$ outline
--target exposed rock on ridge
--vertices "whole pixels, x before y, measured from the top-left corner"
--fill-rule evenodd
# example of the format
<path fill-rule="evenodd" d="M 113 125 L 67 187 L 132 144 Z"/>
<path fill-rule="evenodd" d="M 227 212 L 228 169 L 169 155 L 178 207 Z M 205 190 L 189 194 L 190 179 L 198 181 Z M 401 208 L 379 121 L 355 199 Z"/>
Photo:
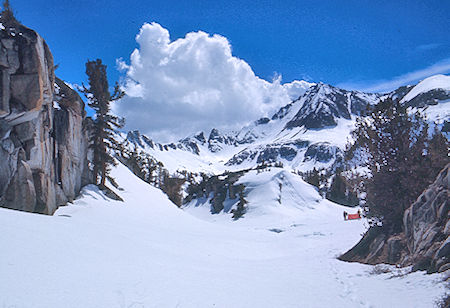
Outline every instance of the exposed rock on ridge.
<path fill-rule="evenodd" d="M 24 211 L 51 214 L 61 205 L 73 200 L 80 190 L 82 186 L 92 181 L 92 176 L 89 170 L 87 157 L 88 149 L 87 139 L 88 121 L 85 116 L 84 105 L 77 93 L 59 80 L 55 81 L 53 57 L 45 41 L 34 31 L 19 24 L 13 24 L 0 31 L 0 99 L 0 206 Z"/>
<path fill-rule="evenodd" d="M 368 104 L 376 102 L 379 98 L 379 95 L 353 91 L 348 91 L 324 84 L 320 83 L 308 89 L 305 95 L 303 105 L 293 119 L 286 124 L 286 128 L 290 129 L 294 127 L 299 127 L 303 126 L 308 129 L 321 129 L 327 127 L 333 127 L 337 125 L 336 118 L 350 119 L 352 114 L 359 115 L 363 115 Z"/>

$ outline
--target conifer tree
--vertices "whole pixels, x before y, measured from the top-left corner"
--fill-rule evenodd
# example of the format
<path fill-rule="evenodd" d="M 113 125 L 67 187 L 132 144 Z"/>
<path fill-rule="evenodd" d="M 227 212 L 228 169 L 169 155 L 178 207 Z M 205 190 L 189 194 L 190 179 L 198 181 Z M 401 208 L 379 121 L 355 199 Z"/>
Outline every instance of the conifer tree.
<path fill-rule="evenodd" d="M 442 170 L 444 166 L 450 162 L 450 156 L 449 158 L 450 148 L 449 150 L 450 145 L 448 139 L 441 133 L 437 124 L 435 124 L 433 133 L 431 138 L 428 143 L 428 152 L 430 161 L 430 165 L 431 173 L 436 175 Z M 434 178 L 431 179 L 434 180 Z"/>
<path fill-rule="evenodd" d="M 318 188 L 319 188 L 320 184 L 320 177 L 319 172 L 314 166 L 313 170 L 309 171 L 306 172 L 303 178 L 308 183 Z"/>
<path fill-rule="evenodd" d="M 410 115 L 406 106 L 397 101 L 388 99 L 376 105 L 369 113 L 369 117 L 357 119 L 356 130 L 352 133 L 355 139 L 355 144 L 349 148 L 349 159 L 358 151 L 363 151 L 366 159 L 366 166 L 370 171 L 370 176 L 364 180 L 364 185 L 367 193 L 368 217 L 375 217 L 382 221 L 385 231 L 392 234 L 401 231 L 404 212 L 431 182 L 445 165 L 443 163 L 447 154 L 440 137 L 435 137 L 436 141 L 428 142 L 428 124 L 420 113 Z M 431 155 L 434 151 L 437 158 L 432 159 L 437 162 L 435 170 L 430 170 Z"/>
<path fill-rule="evenodd" d="M 93 171 L 96 183 L 104 187 L 106 179 L 109 176 L 110 166 L 115 164 L 114 158 L 112 152 L 114 150 L 119 150 L 120 146 L 115 137 L 116 129 L 123 127 L 124 123 L 123 119 L 111 114 L 110 103 L 118 100 L 124 96 L 124 93 L 116 82 L 113 93 L 114 94 L 110 94 L 106 70 L 106 65 L 102 64 L 101 59 L 86 62 L 86 73 L 88 77 L 89 87 L 83 86 L 81 90 L 85 95 L 88 100 L 88 104 L 95 112 L 94 125 L 90 140 L 91 147 L 93 151 Z M 100 177 L 100 183 L 97 182 Z"/>
<path fill-rule="evenodd" d="M 351 191 L 349 186 L 345 177 L 341 175 L 341 170 L 338 169 L 331 183 L 330 189 L 326 193 L 326 198 L 331 201 L 335 202 L 342 205 L 350 206 L 354 206 L 358 205 L 359 201 L 357 195 L 352 191 Z"/>
<path fill-rule="evenodd" d="M 129 169 L 137 176 L 143 180 L 147 179 L 146 178 L 146 174 L 144 168 L 144 157 L 137 151 L 137 147 L 135 146 L 133 150 L 129 152 L 126 158 L 127 162 L 126 164 Z"/>
<path fill-rule="evenodd" d="M 240 218 L 244 215 L 246 211 L 246 207 L 245 206 L 248 202 L 245 200 L 244 195 L 244 186 L 240 186 L 239 197 L 239 201 L 236 207 L 236 209 L 234 209 L 230 212 L 233 213 L 232 219 L 236 220 Z"/>
<path fill-rule="evenodd" d="M 162 181 L 160 185 L 161 190 L 166 194 L 173 203 L 180 207 L 181 206 L 183 201 L 182 190 L 182 185 L 187 181 L 183 178 L 169 176 L 171 175 L 166 171 L 164 171 L 162 177 L 163 175 Z"/>
<path fill-rule="evenodd" d="M 6 25 L 8 26 L 13 24 L 17 22 L 10 4 L 9 0 L 5 0 L 2 5 L 2 9 L 0 17 L 0 21 Z"/>
<path fill-rule="evenodd" d="M 156 172 L 158 164 L 162 164 L 161 165 L 163 164 L 159 162 L 158 163 L 153 160 L 152 158 L 148 157 L 147 157 L 146 161 L 146 165 L 147 169 L 146 172 L 147 174 L 146 181 L 151 184 L 155 186 L 155 177 L 154 173 Z"/>

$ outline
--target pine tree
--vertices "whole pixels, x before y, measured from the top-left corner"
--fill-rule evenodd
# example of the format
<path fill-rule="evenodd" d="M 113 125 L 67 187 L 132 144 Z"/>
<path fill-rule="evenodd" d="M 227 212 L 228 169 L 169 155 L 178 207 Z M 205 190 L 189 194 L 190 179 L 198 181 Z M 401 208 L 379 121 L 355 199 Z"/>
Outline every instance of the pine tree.
<path fill-rule="evenodd" d="M 367 194 L 367 204 L 369 209 L 368 216 L 375 217 L 383 222 L 386 232 L 395 233 L 401 231 L 404 212 L 431 182 L 436 176 L 439 171 L 430 172 L 431 160 L 437 161 L 440 159 L 431 159 L 431 153 L 437 153 L 436 156 L 443 158 L 445 149 L 440 138 L 436 137 L 436 144 L 428 140 L 428 125 L 424 117 L 419 113 L 410 116 L 406 107 L 397 101 L 388 99 L 376 105 L 370 112 L 368 118 L 361 118 L 357 121 L 356 130 L 352 133 L 356 142 L 349 150 L 346 156 L 350 159 L 356 151 L 363 152 L 362 157 L 366 158 L 366 166 L 370 171 L 370 175 L 364 182 Z M 441 160 L 435 169 L 440 170 L 444 165 Z"/>
<path fill-rule="evenodd" d="M 245 200 L 244 195 L 244 187 L 243 185 L 239 187 L 239 201 L 236 207 L 236 209 L 234 209 L 230 212 L 233 213 L 232 219 L 236 220 L 240 218 L 244 215 L 246 211 L 246 207 L 245 206 L 248 202 Z"/>
<path fill-rule="evenodd" d="M 110 94 L 109 89 L 106 70 L 106 65 L 102 64 L 101 59 L 86 62 L 86 73 L 88 77 L 89 85 L 89 89 L 83 85 L 81 90 L 85 95 L 88 100 L 88 104 L 95 112 L 94 125 L 90 140 L 93 153 L 93 171 L 96 184 L 100 176 L 100 186 L 105 186 L 105 182 L 110 170 L 111 165 L 115 164 L 114 158 L 111 152 L 114 150 L 120 150 L 120 145 L 115 138 L 116 129 L 123 127 L 124 123 L 123 119 L 111 114 L 110 107 L 110 103 L 118 100 L 124 96 L 124 93 L 116 82 L 113 94 Z"/>
<path fill-rule="evenodd" d="M 146 171 L 147 175 L 146 178 L 146 182 L 147 182 L 155 186 L 155 177 L 154 173 L 156 172 L 158 164 L 159 163 L 161 164 L 163 163 L 158 162 L 158 163 L 155 161 L 149 157 L 147 157 L 146 162 L 146 166 L 147 170 Z"/>
<path fill-rule="evenodd" d="M 2 5 L 2 9 L 0 17 L 0 21 L 4 24 L 8 26 L 15 24 L 17 21 L 14 15 L 13 11 L 9 2 L 9 0 L 5 0 Z"/>
<path fill-rule="evenodd" d="M 428 144 L 428 152 L 430 160 L 430 171 L 433 181 L 436 176 L 444 167 L 444 166 L 450 162 L 450 156 L 449 158 L 450 148 L 449 150 L 450 145 L 448 140 L 442 133 L 439 129 L 438 125 L 435 124 L 433 133 L 431 138 Z"/>
<path fill-rule="evenodd" d="M 330 189 L 326 193 L 326 198 L 329 200 L 342 205 L 350 206 L 354 206 L 358 205 L 359 201 L 357 195 L 352 191 L 351 191 L 349 186 L 345 177 L 341 175 L 341 170 L 338 169 L 331 183 Z"/>
<path fill-rule="evenodd" d="M 183 178 L 173 177 L 166 171 L 164 171 L 162 177 L 163 175 L 162 181 L 160 185 L 160 189 L 164 192 L 173 203 L 180 207 L 181 206 L 183 201 L 182 188 L 183 184 L 187 181 Z"/>
<path fill-rule="evenodd" d="M 314 166 L 313 170 L 309 171 L 306 172 L 303 178 L 306 182 L 318 188 L 319 188 L 320 182 L 320 177 L 319 172 Z"/>
<path fill-rule="evenodd" d="M 392 227 L 400 224 L 404 209 L 408 205 L 409 201 L 404 194 L 409 190 L 405 185 L 404 180 L 408 166 L 402 165 L 408 163 L 410 142 L 411 126 L 411 120 L 408 115 L 405 107 L 394 101 L 388 99 L 377 104 L 370 114 L 369 120 L 363 119 L 359 119 L 356 126 L 357 127 L 353 134 L 356 140 L 356 144 L 368 153 L 367 158 L 367 166 L 372 176 L 366 180 L 367 198 L 370 206 L 369 215 L 380 218 L 386 226 Z"/>
<path fill-rule="evenodd" d="M 132 151 L 128 153 L 128 157 L 126 158 L 127 162 L 126 164 L 129 169 L 137 176 L 143 180 L 145 180 L 146 176 L 146 171 L 144 168 L 144 157 L 137 150 L 137 149 L 136 145 Z"/>

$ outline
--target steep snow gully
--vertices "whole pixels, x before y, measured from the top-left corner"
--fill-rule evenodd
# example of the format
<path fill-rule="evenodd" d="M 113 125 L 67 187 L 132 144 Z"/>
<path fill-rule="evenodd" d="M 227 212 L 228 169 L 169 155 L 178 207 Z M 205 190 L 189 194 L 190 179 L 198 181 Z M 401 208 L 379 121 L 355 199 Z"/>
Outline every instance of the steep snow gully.
<path fill-rule="evenodd" d="M 321 198 L 315 190 L 296 176 L 286 171 L 272 171 L 257 175 L 250 173 L 239 179 L 249 187 L 249 209 L 244 220 L 232 221 L 229 215 L 210 215 L 204 207 L 190 206 L 182 210 L 173 205 L 162 192 L 141 181 L 121 164 L 112 171 L 121 188 L 117 191 L 126 202 L 110 201 L 93 186 L 85 187 L 80 198 L 70 205 L 59 208 L 53 217 L 0 209 L 0 245 L 3 249 L 0 255 L 0 307 L 48 308 L 53 307 L 290 307 L 432 307 L 435 301 L 444 295 L 445 287 L 442 274 L 428 275 L 418 271 L 404 276 L 404 271 L 393 267 L 376 267 L 338 261 L 335 257 L 356 243 L 365 229 L 365 221 L 343 221 L 341 207 Z M 284 201 L 281 205 L 276 201 L 280 196 Z"/>

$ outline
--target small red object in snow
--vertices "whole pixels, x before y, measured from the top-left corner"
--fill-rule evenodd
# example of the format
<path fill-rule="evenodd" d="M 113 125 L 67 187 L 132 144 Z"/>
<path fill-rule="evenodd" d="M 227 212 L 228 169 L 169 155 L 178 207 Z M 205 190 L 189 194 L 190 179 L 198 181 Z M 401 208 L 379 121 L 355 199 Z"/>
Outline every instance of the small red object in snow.
<path fill-rule="evenodd" d="M 357 214 L 348 214 L 347 217 L 348 220 L 358 219 L 362 218 L 361 217 L 359 213 L 355 213 Z"/>

